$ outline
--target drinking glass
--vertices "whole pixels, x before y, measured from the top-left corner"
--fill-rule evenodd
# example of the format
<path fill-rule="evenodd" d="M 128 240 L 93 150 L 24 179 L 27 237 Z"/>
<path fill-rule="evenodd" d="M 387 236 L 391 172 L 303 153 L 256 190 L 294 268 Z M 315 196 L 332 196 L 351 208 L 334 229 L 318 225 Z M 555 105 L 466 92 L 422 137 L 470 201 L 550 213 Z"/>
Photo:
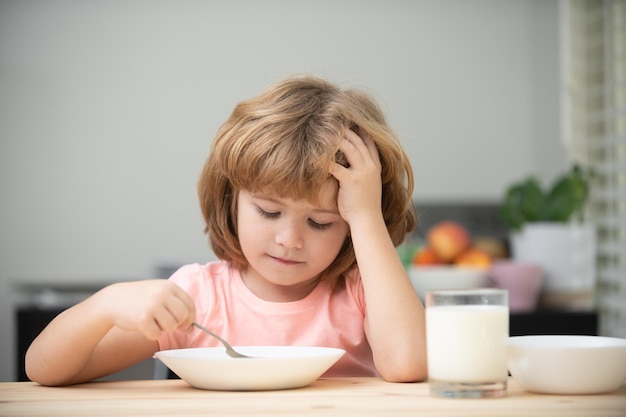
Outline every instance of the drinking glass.
<path fill-rule="evenodd" d="M 508 375 L 507 360 L 507 342 L 509 334 L 509 321 L 508 294 L 507 290 L 486 288 L 484 289 L 438 290 L 427 292 L 425 298 L 426 312 L 427 358 L 430 389 L 432 396 L 458 398 L 494 398 L 506 396 Z"/>

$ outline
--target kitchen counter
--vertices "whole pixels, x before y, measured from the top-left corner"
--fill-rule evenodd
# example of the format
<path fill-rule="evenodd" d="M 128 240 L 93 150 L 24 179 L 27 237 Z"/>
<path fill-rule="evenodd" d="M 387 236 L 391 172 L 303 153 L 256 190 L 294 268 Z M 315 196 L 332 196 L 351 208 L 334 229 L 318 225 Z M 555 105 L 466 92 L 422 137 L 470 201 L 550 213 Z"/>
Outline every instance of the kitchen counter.
<path fill-rule="evenodd" d="M 376 378 L 339 378 L 318 380 L 308 387 L 290 390 L 257 392 L 225 392 L 194 389 L 181 380 L 158 380 L 95 382 L 60 388 L 44 387 L 31 382 L 16 382 L 0 383 L 0 416 L 82 416 L 166 416 L 189 415 L 242 415 L 267 416 L 292 415 L 382 416 L 474 416 L 548 416 L 558 417 L 595 416 L 626 416 L 626 384 L 614 392 L 602 395 L 543 395 L 526 392 L 514 380 L 510 378 L 508 396 L 497 399 L 453 399 L 430 397 L 428 383 L 388 383 Z"/>

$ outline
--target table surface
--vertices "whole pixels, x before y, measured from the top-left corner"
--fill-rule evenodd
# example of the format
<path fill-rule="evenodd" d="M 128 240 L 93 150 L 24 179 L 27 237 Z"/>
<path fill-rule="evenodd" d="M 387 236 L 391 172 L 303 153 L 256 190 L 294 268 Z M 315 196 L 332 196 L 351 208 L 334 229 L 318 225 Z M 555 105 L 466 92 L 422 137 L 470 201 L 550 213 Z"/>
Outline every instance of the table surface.
<path fill-rule="evenodd" d="M 335 379 L 319 379 L 308 387 L 290 390 L 255 392 L 236 392 L 199 390 L 191 387 L 181 380 L 158 380 L 95 382 L 59 388 L 41 386 L 31 382 L 0 382 L 0 416 L 116 416 L 170 416 L 201 415 L 262 416 L 295 415 L 380 416 L 415 415 L 436 416 L 548 416 L 607 416 L 622 417 L 626 415 L 626 384 L 616 391 L 601 395 L 543 395 L 526 392 L 514 380 L 510 379 L 507 397 L 497 399 L 452 399 L 430 397 L 428 383 L 389 383 L 377 378 L 339 378 Z"/>

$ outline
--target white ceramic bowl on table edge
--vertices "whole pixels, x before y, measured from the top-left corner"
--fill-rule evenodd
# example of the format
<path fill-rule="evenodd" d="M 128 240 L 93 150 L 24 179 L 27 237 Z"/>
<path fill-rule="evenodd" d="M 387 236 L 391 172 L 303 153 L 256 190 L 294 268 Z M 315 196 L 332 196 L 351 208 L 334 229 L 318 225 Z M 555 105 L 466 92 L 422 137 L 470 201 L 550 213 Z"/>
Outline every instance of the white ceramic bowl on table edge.
<path fill-rule="evenodd" d="M 426 291 L 445 289 L 464 289 L 483 288 L 489 286 L 488 269 L 468 267 L 441 265 L 434 265 L 432 266 L 411 266 L 408 270 L 408 274 L 412 285 L 422 300 L 424 300 Z"/>
<path fill-rule="evenodd" d="M 508 341 L 508 367 L 513 378 L 527 391 L 549 394 L 598 394 L 617 390 L 626 380 L 626 339 L 596 336 L 560 335 L 511 336 Z"/>
<path fill-rule="evenodd" d="M 234 391 L 251 390 L 273 390 L 306 387 L 321 376 L 344 355 L 345 351 L 339 348 L 291 346 L 234 346 L 234 349 L 252 358 L 230 358 L 223 347 L 191 348 L 159 351 L 154 355 L 182 379 L 195 388 L 211 390 L 230 390 Z"/>

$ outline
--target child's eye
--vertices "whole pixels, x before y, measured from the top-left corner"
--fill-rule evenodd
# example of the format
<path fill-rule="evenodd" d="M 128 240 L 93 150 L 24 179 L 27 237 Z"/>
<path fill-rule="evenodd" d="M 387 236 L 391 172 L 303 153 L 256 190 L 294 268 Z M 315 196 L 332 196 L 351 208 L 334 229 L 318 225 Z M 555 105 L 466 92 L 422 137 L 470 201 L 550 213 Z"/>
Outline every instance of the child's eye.
<path fill-rule="evenodd" d="M 316 222 L 310 219 L 309 218 L 309 223 L 311 227 L 317 230 L 325 230 L 329 228 L 332 224 L 333 223 L 324 223 L 324 224 Z"/>
<path fill-rule="evenodd" d="M 276 218 L 281 214 L 278 212 L 270 212 L 262 209 L 261 207 L 257 206 L 257 210 L 260 215 L 266 218 L 270 218 L 271 219 Z"/>

